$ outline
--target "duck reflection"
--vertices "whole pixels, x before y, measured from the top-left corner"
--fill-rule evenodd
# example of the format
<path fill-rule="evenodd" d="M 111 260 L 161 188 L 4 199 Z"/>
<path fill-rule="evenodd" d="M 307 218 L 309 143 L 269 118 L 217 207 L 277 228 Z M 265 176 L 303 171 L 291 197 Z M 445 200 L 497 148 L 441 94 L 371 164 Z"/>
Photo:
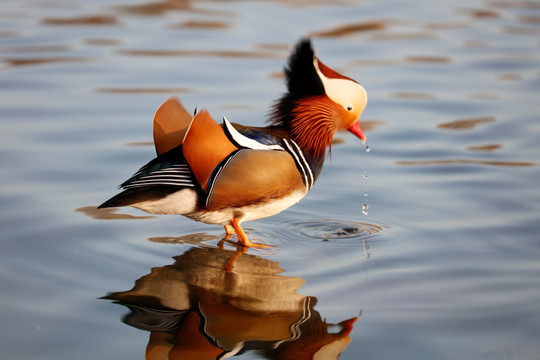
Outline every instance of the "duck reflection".
<path fill-rule="evenodd" d="M 257 256 L 239 253 L 216 248 L 192 248 L 176 258 L 174 264 L 152 269 L 151 273 L 137 280 L 132 290 L 108 294 L 105 298 L 128 307 L 131 311 L 122 319 L 126 324 L 151 332 L 146 351 L 146 359 L 152 360 L 203 359 L 226 359 L 253 349 L 267 359 L 337 359 L 350 343 L 349 335 L 357 318 L 348 319 L 336 324 L 327 324 L 314 308 L 317 298 L 296 294 L 304 282 L 301 278 L 278 275 L 283 271 L 278 263 Z M 234 258 L 234 272 L 224 270 Z"/>

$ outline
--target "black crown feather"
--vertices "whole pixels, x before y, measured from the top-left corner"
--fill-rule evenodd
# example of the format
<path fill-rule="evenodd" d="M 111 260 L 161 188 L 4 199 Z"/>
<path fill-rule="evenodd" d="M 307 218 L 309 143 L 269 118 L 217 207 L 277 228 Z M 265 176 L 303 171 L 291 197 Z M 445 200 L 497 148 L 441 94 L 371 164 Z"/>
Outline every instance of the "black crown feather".
<path fill-rule="evenodd" d="M 289 58 L 288 65 L 284 70 L 286 77 L 288 92 L 275 102 L 269 121 L 273 125 L 288 127 L 291 119 L 290 116 L 298 100 L 311 96 L 324 95 L 325 92 L 323 84 L 314 66 L 314 52 L 309 38 L 303 38 L 298 42 Z"/>
<path fill-rule="evenodd" d="M 288 90 L 294 99 L 299 99 L 310 96 L 319 95 L 324 95 L 324 87 L 321 81 L 313 63 L 315 55 L 309 39 L 305 38 L 299 41 L 289 59 L 288 68 L 285 69 Z"/>

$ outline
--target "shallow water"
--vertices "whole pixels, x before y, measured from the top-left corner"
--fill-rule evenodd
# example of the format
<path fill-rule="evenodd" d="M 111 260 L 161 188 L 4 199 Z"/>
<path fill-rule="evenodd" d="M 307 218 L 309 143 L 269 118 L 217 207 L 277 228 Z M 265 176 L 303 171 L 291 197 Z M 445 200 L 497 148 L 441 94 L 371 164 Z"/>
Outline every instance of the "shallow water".
<path fill-rule="evenodd" d="M 146 351 L 171 351 L 170 358 L 190 358 L 185 353 L 194 343 L 199 359 L 211 359 L 226 351 L 243 359 L 277 358 L 315 348 L 334 353 L 342 351 L 341 359 L 538 359 L 540 352 L 540 205 L 539 178 L 540 3 L 536 1 L 290 1 L 155 1 L 24 1 L 2 1 L 0 20 L 0 205 L 0 352 L 3 359 L 47 359 L 142 358 Z M 339 134 L 317 184 L 302 202 L 277 216 L 244 224 L 252 239 L 274 246 L 266 250 L 253 249 L 237 258 L 232 274 L 222 271 L 236 255 L 233 248 L 216 249 L 224 229 L 193 222 L 180 216 L 154 216 L 132 209 L 96 213 L 95 206 L 114 194 L 115 187 L 153 156 L 151 121 L 154 110 L 169 96 L 177 93 L 187 107 L 207 107 L 216 118 L 261 126 L 269 104 L 284 91 L 281 72 L 292 44 L 305 35 L 311 36 L 323 62 L 364 84 L 371 99 L 361 120 L 371 151 L 349 134 Z"/>

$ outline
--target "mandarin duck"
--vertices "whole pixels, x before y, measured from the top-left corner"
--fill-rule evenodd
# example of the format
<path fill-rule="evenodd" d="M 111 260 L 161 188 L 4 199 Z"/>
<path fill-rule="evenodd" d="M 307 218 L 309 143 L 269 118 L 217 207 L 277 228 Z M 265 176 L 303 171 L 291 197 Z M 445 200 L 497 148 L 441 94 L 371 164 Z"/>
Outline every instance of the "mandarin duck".
<path fill-rule="evenodd" d="M 197 221 L 225 226 L 226 240 L 236 233 L 240 245 L 247 247 L 254 246 L 242 228 L 240 223 L 274 215 L 290 207 L 304 197 L 314 184 L 320 174 L 326 154 L 337 131 L 346 129 L 365 142 L 366 138 L 358 122 L 367 102 L 366 90 L 353 79 L 342 75 L 323 64 L 316 56 L 309 39 L 301 39 L 291 54 L 285 72 L 288 91 L 274 103 L 266 127 L 254 127 L 231 123 L 224 117 L 221 125 L 215 122 L 208 111 L 196 109 L 193 116 L 185 109 L 176 97 L 171 97 L 159 107 L 154 116 L 154 139 L 157 157 L 145 165 L 119 187 L 124 190 L 102 204 L 97 208 L 131 206 L 153 214 L 180 214 Z"/>

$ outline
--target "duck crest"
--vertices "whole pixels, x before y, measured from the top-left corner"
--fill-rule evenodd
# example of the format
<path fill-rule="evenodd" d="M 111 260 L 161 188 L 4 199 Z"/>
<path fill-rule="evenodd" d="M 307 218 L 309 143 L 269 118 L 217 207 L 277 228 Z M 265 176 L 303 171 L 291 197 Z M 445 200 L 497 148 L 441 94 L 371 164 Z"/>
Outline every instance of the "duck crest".
<path fill-rule="evenodd" d="M 339 113 L 335 103 L 326 95 L 323 83 L 314 64 L 317 60 L 309 39 L 303 39 L 298 44 L 289 59 L 288 65 L 284 70 L 286 78 L 288 92 L 275 102 L 268 121 L 272 125 L 285 129 L 291 137 L 306 153 L 312 162 L 322 165 L 327 149 L 331 145 L 333 136 L 337 130 L 335 120 Z M 329 74 L 332 70 L 325 66 L 324 71 Z"/>

